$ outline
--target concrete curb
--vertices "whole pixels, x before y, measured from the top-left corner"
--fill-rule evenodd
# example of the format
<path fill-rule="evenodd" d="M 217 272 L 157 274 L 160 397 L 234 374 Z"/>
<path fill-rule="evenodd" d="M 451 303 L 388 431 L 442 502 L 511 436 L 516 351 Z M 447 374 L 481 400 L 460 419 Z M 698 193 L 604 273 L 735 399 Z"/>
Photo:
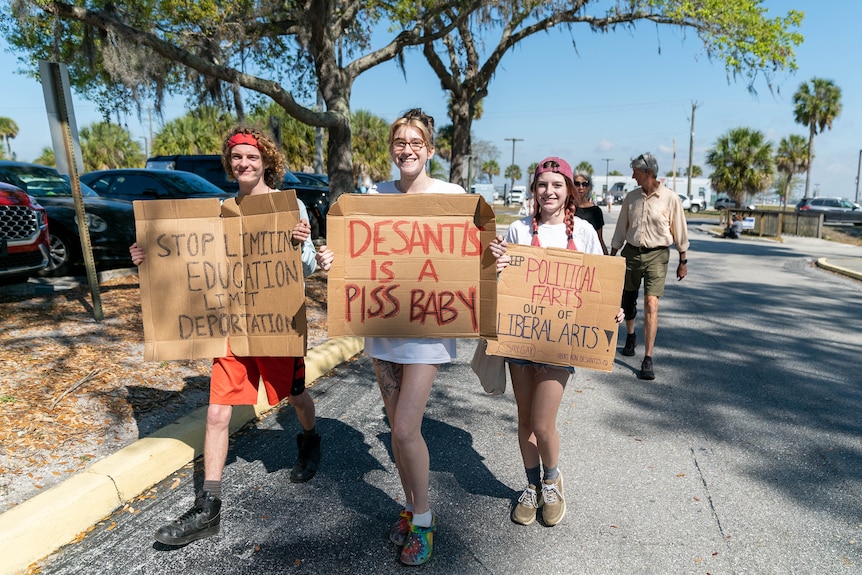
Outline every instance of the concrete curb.
<path fill-rule="evenodd" d="M 854 279 L 862 281 L 862 272 L 852 270 L 837 264 L 834 262 L 840 262 L 843 258 L 833 258 L 829 259 L 825 258 L 820 258 L 816 261 L 816 265 L 821 268 L 850 277 Z M 848 261 L 852 258 L 846 258 Z M 853 258 L 857 260 L 859 258 Z"/>
<path fill-rule="evenodd" d="M 0 531 L 3 535 L 0 545 L 0 555 L 3 559 L 0 574 L 11 575 L 53 552 L 133 498 L 171 474 L 202 453 L 207 407 L 202 407 L 160 430 L 96 462 L 86 470 L 0 515 Z M 309 384 L 336 366 L 362 351 L 365 339 L 358 337 L 346 337 L 330 340 L 308 351 L 306 358 L 306 380 Z M 242 406 L 234 409 L 229 432 L 234 433 L 248 422 L 273 409 L 262 394 L 256 406 Z"/>

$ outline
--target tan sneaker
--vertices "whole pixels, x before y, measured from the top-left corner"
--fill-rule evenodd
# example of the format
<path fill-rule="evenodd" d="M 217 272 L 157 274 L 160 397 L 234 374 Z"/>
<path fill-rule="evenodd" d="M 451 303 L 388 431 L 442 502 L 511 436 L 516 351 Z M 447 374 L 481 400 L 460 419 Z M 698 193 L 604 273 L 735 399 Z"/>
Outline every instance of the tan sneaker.
<path fill-rule="evenodd" d="M 536 487 L 530 484 L 519 497 L 518 502 L 513 510 L 511 517 L 513 522 L 523 525 L 531 525 L 536 519 L 538 505 Z"/>
<path fill-rule="evenodd" d="M 554 526 L 561 522 L 565 515 L 566 511 L 566 505 L 563 493 L 563 481 L 562 472 L 553 480 L 543 480 L 541 497 L 542 515 L 544 523 L 549 526 Z"/>

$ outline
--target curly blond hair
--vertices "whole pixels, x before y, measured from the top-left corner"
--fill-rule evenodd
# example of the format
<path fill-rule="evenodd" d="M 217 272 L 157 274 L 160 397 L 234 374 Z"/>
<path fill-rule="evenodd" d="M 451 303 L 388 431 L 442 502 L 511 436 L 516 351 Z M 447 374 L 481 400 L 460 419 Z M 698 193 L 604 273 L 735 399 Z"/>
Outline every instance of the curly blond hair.
<path fill-rule="evenodd" d="M 229 142 L 232 137 L 238 134 L 247 134 L 254 137 L 259 142 L 257 146 L 261 153 L 261 157 L 266 167 L 264 174 L 264 181 L 270 188 L 277 189 L 281 187 L 286 170 L 284 158 L 276 143 L 264 132 L 258 128 L 246 126 L 236 126 L 226 134 L 222 144 L 222 164 L 230 180 L 235 179 L 231 166 L 231 158 Z"/>

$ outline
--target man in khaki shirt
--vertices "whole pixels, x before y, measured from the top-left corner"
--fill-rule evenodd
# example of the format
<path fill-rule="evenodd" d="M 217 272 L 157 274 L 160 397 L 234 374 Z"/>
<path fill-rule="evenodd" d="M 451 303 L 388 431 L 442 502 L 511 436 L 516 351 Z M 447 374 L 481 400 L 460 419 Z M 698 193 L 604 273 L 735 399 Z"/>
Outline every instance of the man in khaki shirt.
<path fill-rule="evenodd" d="M 658 299 L 663 295 L 669 260 L 669 247 L 674 244 L 679 254 L 679 262 L 676 272 L 677 280 L 682 280 L 687 274 L 686 252 L 689 247 L 684 211 L 678 195 L 657 180 L 658 163 L 651 153 L 644 153 L 632 160 L 633 177 L 640 187 L 628 193 L 623 200 L 609 254 L 613 256 L 622 248 L 621 254 L 626 258 L 626 271 L 622 304 L 625 314 L 627 333 L 625 345 L 621 352 L 625 356 L 635 356 L 636 341 L 635 324 L 638 293 L 642 279 L 644 286 L 644 357 L 639 375 L 640 379 L 655 380 L 652 355 L 658 324 Z"/>

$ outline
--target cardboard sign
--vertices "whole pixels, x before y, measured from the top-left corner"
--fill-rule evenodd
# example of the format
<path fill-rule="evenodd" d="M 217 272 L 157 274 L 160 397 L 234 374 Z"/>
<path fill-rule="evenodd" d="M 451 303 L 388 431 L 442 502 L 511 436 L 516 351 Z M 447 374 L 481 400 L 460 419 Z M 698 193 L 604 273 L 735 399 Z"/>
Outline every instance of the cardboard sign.
<path fill-rule="evenodd" d="M 222 205 L 218 199 L 153 200 L 134 202 L 138 245 L 144 249 L 147 257 L 139 268 L 145 343 L 144 360 L 150 361 L 223 357 L 229 348 L 236 356 L 304 356 L 306 349 L 305 297 L 300 245 L 295 245 L 291 238 L 292 231 L 299 220 L 299 211 L 294 190 L 226 200 Z"/>
<path fill-rule="evenodd" d="M 397 337 L 464 337 L 493 336 L 496 304 L 496 281 L 495 260 L 488 247 L 496 233 L 494 212 L 481 196 L 469 194 L 366 195 L 350 194 L 341 196 L 330 209 L 327 219 L 327 244 L 336 255 L 328 278 L 328 332 L 330 337 L 351 335 Z"/>
<path fill-rule="evenodd" d="M 625 258 L 586 254 L 571 250 L 515 245 L 508 245 L 511 263 L 500 275 L 498 286 L 496 341 L 489 341 L 487 353 L 552 365 L 584 367 L 601 371 L 612 371 L 618 328 L 615 318 L 619 310 L 625 275 Z"/>

